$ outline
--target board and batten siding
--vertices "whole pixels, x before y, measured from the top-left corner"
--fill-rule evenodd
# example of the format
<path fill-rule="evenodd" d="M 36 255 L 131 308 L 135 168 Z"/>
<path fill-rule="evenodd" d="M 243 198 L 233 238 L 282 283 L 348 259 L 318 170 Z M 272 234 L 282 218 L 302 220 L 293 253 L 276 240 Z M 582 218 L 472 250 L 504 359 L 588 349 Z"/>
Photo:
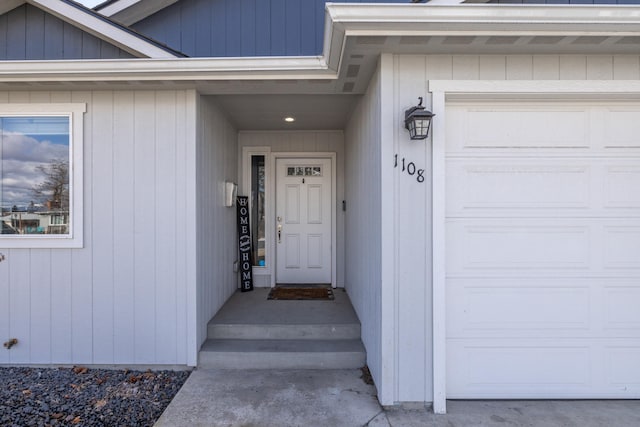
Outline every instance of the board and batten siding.
<path fill-rule="evenodd" d="M 338 287 L 345 287 L 345 260 L 344 213 L 341 206 L 342 200 L 345 200 L 344 174 L 345 168 L 344 135 L 341 130 L 335 131 L 243 131 L 239 132 L 238 154 L 241 160 L 243 147 L 269 147 L 273 155 L 279 152 L 296 153 L 332 152 L 336 153 L 336 193 L 335 197 L 336 219 L 336 283 Z M 254 268 L 254 285 L 258 287 L 271 287 L 271 275 L 261 275 Z"/>
<path fill-rule="evenodd" d="M 0 60 L 47 60 L 70 59 L 103 59 L 132 58 L 133 56 L 117 47 L 90 34 L 30 4 L 25 4 L 0 16 Z"/>
<path fill-rule="evenodd" d="M 367 351 L 367 362 L 377 387 L 388 385 L 383 382 L 381 314 L 382 301 L 381 250 L 381 183 L 380 168 L 381 150 L 380 115 L 381 107 L 380 72 L 374 74 L 364 96 L 359 101 L 348 123 L 345 134 L 346 157 L 345 192 L 347 203 L 345 231 L 346 248 L 344 260 L 347 264 L 345 286 L 362 326 L 362 340 Z"/>
<path fill-rule="evenodd" d="M 589 80 L 640 79 L 640 56 L 622 56 L 593 55 L 397 55 L 393 57 L 394 86 L 393 98 L 387 101 L 393 103 L 396 152 L 399 158 L 405 158 L 430 171 L 431 159 L 431 146 L 429 142 L 410 141 L 401 121 L 405 110 L 416 104 L 418 96 L 424 96 L 426 108 L 430 109 L 430 98 L 427 89 L 429 80 Z M 395 169 L 395 181 L 398 189 L 397 206 L 399 216 L 395 224 L 398 244 L 395 249 L 398 262 L 396 275 L 397 285 L 396 341 L 397 401 L 418 401 L 431 402 L 433 398 L 432 360 L 431 263 L 431 195 L 430 172 L 425 173 L 427 179 L 417 192 L 413 180 L 399 169 Z M 436 118 L 432 132 L 441 132 Z M 383 164 L 393 165 L 393 158 L 383 159 Z M 390 187 L 381 191 L 392 191 Z"/>
<path fill-rule="evenodd" d="M 238 286 L 238 274 L 233 271 L 233 262 L 238 260 L 236 216 L 236 206 L 224 207 L 225 182 L 237 182 L 238 177 L 237 168 L 237 132 L 211 98 L 204 96 L 199 98 L 198 106 L 197 155 L 197 255 L 198 259 L 197 276 L 198 331 L 197 329 L 198 348 L 207 339 L 207 323 L 234 292 Z"/>
<path fill-rule="evenodd" d="M 87 103 L 87 112 L 84 117 L 84 249 L 3 249 L 0 240 L 0 251 L 7 257 L 0 265 L 0 339 L 17 338 L 20 342 L 10 350 L 0 350 L 0 364 L 65 364 L 186 365 L 195 363 L 195 343 L 188 347 L 188 337 L 195 328 L 195 318 L 189 308 L 189 281 L 195 281 L 195 245 L 194 210 L 195 176 L 193 165 L 195 161 L 195 91 L 115 91 L 25 92 L 0 92 L 0 103 Z"/>
<path fill-rule="evenodd" d="M 314 56 L 322 53 L 325 21 L 325 0 L 182 0 L 132 25 L 138 31 L 190 56 L 203 57 L 279 56 Z M 408 0 L 343 0 L 338 3 L 406 3 Z"/>

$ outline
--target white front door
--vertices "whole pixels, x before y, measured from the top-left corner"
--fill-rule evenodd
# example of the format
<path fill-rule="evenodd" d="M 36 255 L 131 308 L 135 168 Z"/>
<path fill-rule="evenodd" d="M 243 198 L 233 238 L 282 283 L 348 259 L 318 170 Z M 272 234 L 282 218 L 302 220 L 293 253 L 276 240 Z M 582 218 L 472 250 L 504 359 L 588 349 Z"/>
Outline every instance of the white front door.
<path fill-rule="evenodd" d="M 301 284 L 322 283 L 331 283 L 332 275 L 332 223 L 332 180 L 331 159 L 278 158 L 276 162 L 276 277 L 277 283 Z"/>

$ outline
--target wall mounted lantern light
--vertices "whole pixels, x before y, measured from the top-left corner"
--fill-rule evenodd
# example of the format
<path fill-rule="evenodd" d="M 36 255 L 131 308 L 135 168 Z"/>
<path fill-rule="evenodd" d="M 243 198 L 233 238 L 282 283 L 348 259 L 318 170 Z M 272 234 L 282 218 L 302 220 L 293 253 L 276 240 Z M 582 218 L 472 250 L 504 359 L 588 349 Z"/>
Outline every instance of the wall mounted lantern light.
<path fill-rule="evenodd" d="M 427 139 L 432 119 L 435 114 L 427 110 L 422 106 L 423 98 L 419 96 L 419 104 L 405 111 L 405 128 L 409 131 L 411 140 Z"/>

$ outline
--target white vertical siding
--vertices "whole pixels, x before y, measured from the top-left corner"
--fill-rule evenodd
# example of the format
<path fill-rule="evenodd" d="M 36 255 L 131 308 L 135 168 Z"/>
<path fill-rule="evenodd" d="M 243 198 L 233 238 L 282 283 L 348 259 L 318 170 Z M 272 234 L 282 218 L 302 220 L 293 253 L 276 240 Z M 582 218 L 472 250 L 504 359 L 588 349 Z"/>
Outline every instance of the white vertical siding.
<path fill-rule="evenodd" d="M 113 245 L 116 249 L 113 254 L 114 263 L 117 267 L 114 271 L 114 287 L 113 292 L 114 300 L 118 302 L 114 307 L 114 329 L 121 331 L 114 338 L 114 347 L 119 349 L 114 356 L 115 363 L 124 363 L 128 360 L 134 360 L 135 348 L 134 329 L 130 326 L 134 325 L 135 302 L 134 297 L 134 270 L 135 266 L 134 257 L 134 214 L 115 214 L 113 220 L 113 227 L 120 232 L 114 234 Z M 134 187 L 131 183 L 131 171 L 135 170 L 134 144 L 125 142 L 133 140 L 135 126 L 134 111 L 134 92 L 115 92 L 114 101 L 121 113 L 115 116 L 112 130 L 114 144 L 112 149 L 113 161 L 113 186 L 120 189 L 113 194 L 113 211 L 117 213 L 129 211 L 134 204 L 135 197 Z"/>
<path fill-rule="evenodd" d="M 72 250 L 71 279 L 71 297 L 70 304 L 72 328 L 71 333 L 71 362 L 87 364 L 93 362 L 93 340 L 101 338 L 93 333 L 93 292 L 94 288 L 93 277 L 92 251 L 93 247 L 93 230 L 97 225 L 86 222 L 92 220 L 93 207 L 92 203 L 94 196 L 91 189 L 94 177 L 91 167 L 93 163 L 93 146 L 99 143 L 101 135 L 93 135 L 93 123 L 96 119 L 94 111 L 94 105 L 91 92 L 72 92 L 72 102 L 81 102 L 87 104 L 87 111 L 84 121 L 84 186 L 84 216 L 86 220 L 84 226 L 84 250 Z"/>
<path fill-rule="evenodd" d="M 94 106 L 93 113 L 96 118 L 92 124 L 94 133 L 102 135 L 102 142 L 92 146 L 91 166 L 92 174 L 101 178 L 92 180 L 91 192 L 93 196 L 91 224 L 101 224 L 92 228 L 93 238 L 92 265 L 94 289 L 92 296 L 93 335 L 102 339 L 93 339 L 93 363 L 110 363 L 114 356 L 114 334 L 109 333 L 114 327 L 114 267 L 112 263 L 105 263 L 104 260 L 112 258 L 115 251 L 113 239 L 114 231 L 114 223 L 111 219 L 119 214 L 113 210 L 113 197 L 114 193 L 113 180 L 113 139 L 114 107 L 113 92 L 94 92 L 92 102 Z"/>
<path fill-rule="evenodd" d="M 395 128 L 397 144 L 398 166 L 395 170 L 397 185 L 396 194 L 400 202 L 396 230 L 399 255 L 397 261 L 397 303 L 399 308 L 397 314 L 397 348 L 396 363 L 398 387 L 398 393 L 396 397 L 397 401 L 425 401 L 431 398 L 425 394 L 427 388 L 426 384 L 431 382 L 431 371 L 426 369 L 425 363 L 415 363 L 416 359 L 423 359 L 427 345 L 427 336 L 422 325 L 428 323 L 424 306 L 430 306 L 430 294 L 424 285 L 431 273 L 430 256 L 430 235 L 426 235 L 431 227 L 425 215 L 431 195 L 431 182 L 429 173 L 431 161 L 428 145 L 425 141 L 411 141 L 401 121 Z M 411 56 L 397 57 L 394 68 L 395 93 L 409 96 L 395 96 L 394 105 L 403 113 L 396 116 L 402 118 L 405 110 L 418 103 L 418 96 L 426 97 L 426 71 L 424 67 L 424 58 Z M 412 161 L 418 169 L 424 169 L 425 182 L 418 182 L 416 174 L 412 176 L 402 170 L 402 159 L 407 165 Z M 461 66 L 470 67 L 466 72 L 477 73 L 478 59 L 474 58 L 470 60 L 457 61 Z"/>
<path fill-rule="evenodd" d="M 156 155 L 155 162 L 155 199 L 157 208 L 154 234 L 156 235 L 154 259 L 158 260 L 155 271 L 156 297 L 154 303 L 154 307 L 156 315 L 155 329 L 155 345 L 156 363 L 167 364 L 177 359 L 177 342 L 173 340 L 165 340 L 166 336 L 177 337 L 177 312 L 175 308 L 177 292 L 176 283 L 182 279 L 177 276 L 176 264 L 172 262 L 163 262 L 163 260 L 173 260 L 177 258 L 176 245 L 177 239 L 182 237 L 174 225 L 176 221 L 177 195 L 177 184 L 179 180 L 175 164 L 177 148 L 175 142 L 179 140 L 177 115 L 178 94 L 173 91 L 156 93 L 156 103 L 167 107 L 155 110 L 156 129 L 155 148 Z M 182 218 L 188 221 L 188 217 L 183 214 Z"/>
<path fill-rule="evenodd" d="M 205 341 L 207 333 L 206 326 L 208 322 L 229 297 L 236 291 L 238 282 L 237 274 L 233 272 L 233 262 L 238 259 L 236 236 L 236 208 L 224 207 L 224 181 L 237 182 L 237 132 L 210 98 L 200 97 L 198 105 L 197 182 L 197 255 L 198 259 L 197 276 L 198 328 L 197 334 L 198 346 Z"/>
<path fill-rule="evenodd" d="M 378 70 L 373 76 L 366 93 L 359 102 L 346 128 L 345 139 L 346 154 L 345 197 L 347 204 L 345 230 L 346 252 L 345 250 L 346 274 L 345 286 L 361 323 L 362 329 L 362 339 L 367 351 L 367 363 L 378 388 L 383 382 L 382 362 L 381 297 L 382 286 L 381 269 L 381 237 L 380 232 L 383 226 L 381 222 L 381 190 L 380 161 L 381 153 L 380 114 L 381 110 L 380 87 L 380 74 Z"/>
<path fill-rule="evenodd" d="M 431 148 L 429 143 L 411 142 L 399 119 L 407 108 L 415 104 L 418 96 L 424 96 L 427 109 L 430 102 L 425 86 L 429 80 L 479 79 L 496 80 L 583 80 L 640 79 L 640 56 L 536 55 L 438 55 L 424 56 L 399 55 L 394 57 L 395 86 L 392 100 L 384 98 L 383 102 L 392 102 L 394 106 L 393 120 L 398 120 L 396 138 L 399 156 L 410 157 L 412 161 L 421 162 L 427 170 L 425 184 L 418 188 L 403 175 L 397 175 L 399 182 L 397 205 L 399 216 L 397 221 L 398 263 L 396 343 L 397 397 L 399 401 L 432 401 L 432 373 L 431 252 L 430 219 L 431 205 L 431 195 L 430 172 L 427 167 L 431 162 Z M 440 132 L 436 116 L 433 132 Z M 393 191 L 390 187 L 381 191 Z"/>
<path fill-rule="evenodd" d="M 196 244 L 184 240 L 192 220 L 185 218 L 183 211 L 188 203 L 184 195 L 195 186 L 195 174 L 192 157 L 184 154 L 196 143 L 187 126 L 195 126 L 193 97 L 182 91 L 96 91 L 88 92 L 0 92 L 0 103 L 82 102 L 88 104 L 84 119 L 84 249 L 4 249 L 0 242 L 0 251 L 6 255 L 6 260 L 0 264 L 0 341 L 16 337 L 20 343 L 9 351 L 0 351 L 0 363 L 25 364 L 151 364 L 182 365 L 190 363 L 187 346 L 187 280 L 179 272 L 188 269 L 183 264 L 189 261 L 177 251 L 194 252 L 187 246 Z"/>
<path fill-rule="evenodd" d="M 257 146 L 264 147 L 270 147 L 272 153 L 283 152 L 336 152 L 336 218 L 337 250 L 336 281 L 338 287 L 343 287 L 345 283 L 345 267 L 344 258 L 345 250 L 344 227 L 344 213 L 341 206 L 341 201 L 345 199 L 344 173 L 345 168 L 344 133 L 340 131 L 269 131 L 265 132 L 247 131 L 240 132 L 239 139 L 238 155 L 241 156 L 243 147 Z M 267 287 L 271 286 L 271 277 L 267 275 L 259 275 L 255 274 L 254 279 L 255 286 Z"/>

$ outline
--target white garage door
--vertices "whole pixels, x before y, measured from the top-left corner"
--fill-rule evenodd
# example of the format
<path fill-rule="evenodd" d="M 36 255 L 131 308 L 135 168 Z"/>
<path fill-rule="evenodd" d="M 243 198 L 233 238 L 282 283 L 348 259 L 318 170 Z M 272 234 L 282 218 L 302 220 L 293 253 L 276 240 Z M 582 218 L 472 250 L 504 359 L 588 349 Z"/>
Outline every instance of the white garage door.
<path fill-rule="evenodd" d="M 640 398 L 640 103 L 531 102 L 454 103 L 447 107 L 446 239 L 447 275 L 447 398 Z"/>

